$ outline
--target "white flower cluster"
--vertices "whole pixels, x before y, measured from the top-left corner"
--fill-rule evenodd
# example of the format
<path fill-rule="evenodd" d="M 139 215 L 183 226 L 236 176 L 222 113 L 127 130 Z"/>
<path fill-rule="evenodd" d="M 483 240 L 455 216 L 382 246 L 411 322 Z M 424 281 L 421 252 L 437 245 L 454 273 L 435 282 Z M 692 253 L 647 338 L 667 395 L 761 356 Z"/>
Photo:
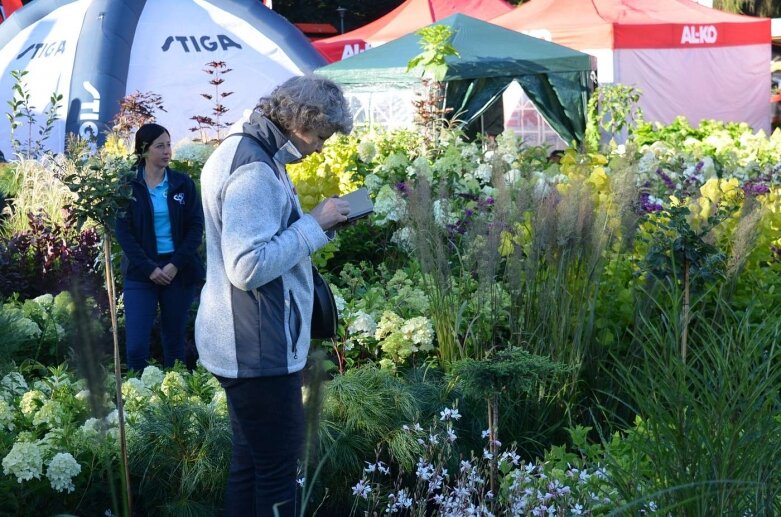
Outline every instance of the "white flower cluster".
<path fill-rule="evenodd" d="M 150 365 L 145 368 L 141 376 L 141 380 L 147 388 L 154 388 L 161 384 L 164 378 L 164 373 L 159 368 Z"/>
<path fill-rule="evenodd" d="M 8 431 L 13 431 L 15 427 L 14 422 L 14 412 L 12 406 L 7 402 L 0 397 L 0 429 L 4 429 Z"/>
<path fill-rule="evenodd" d="M 23 376 L 18 372 L 14 371 L 5 375 L 0 382 L 0 392 L 4 398 L 8 398 L 9 399 L 22 394 L 28 390 L 28 385 Z"/>
<path fill-rule="evenodd" d="M 16 442 L 9 453 L 5 457 L 2 462 L 3 470 L 4 474 L 16 476 L 18 484 L 35 478 L 39 479 L 41 475 L 43 463 L 41 450 L 39 446 L 33 443 L 25 442 Z"/>
<path fill-rule="evenodd" d="M 72 479 L 81 472 L 81 466 L 70 453 L 64 453 L 60 452 L 55 455 L 49 463 L 47 470 L 46 475 L 50 482 L 52 489 L 59 492 L 73 492 L 75 489 Z"/>
<path fill-rule="evenodd" d="M 412 253 L 415 249 L 413 230 L 408 227 L 404 227 L 395 231 L 391 238 L 391 242 L 395 244 L 408 253 Z"/>
<path fill-rule="evenodd" d="M 348 332 L 351 334 L 356 334 L 366 336 L 373 336 L 375 333 L 377 328 L 377 324 L 372 316 L 363 311 L 357 311 L 352 315 L 352 320 L 348 328 Z"/>
<path fill-rule="evenodd" d="M 36 322 L 26 317 L 21 309 L 10 304 L 7 304 L 2 307 L 2 310 L 12 323 L 18 333 L 24 336 L 28 339 L 37 339 L 41 336 L 42 331 Z"/>
<path fill-rule="evenodd" d="M 365 139 L 358 143 L 357 149 L 357 153 L 360 160 L 367 163 L 371 162 L 377 154 L 377 149 L 373 141 L 368 139 Z"/>
<path fill-rule="evenodd" d="M 379 191 L 383 185 L 385 185 L 384 181 L 378 176 L 374 174 L 367 174 L 364 179 L 364 185 L 371 193 L 375 193 Z"/>
<path fill-rule="evenodd" d="M 43 404 L 46 400 L 44 393 L 39 390 L 32 389 L 23 394 L 19 404 L 19 407 L 23 415 L 27 417 L 32 417 Z"/>
<path fill-rule="evenodd" d="M 430 351 L 434 349 L 433 344 L 433 338 L 434 334 L 431 322 L 427 317 L 420 316 L 406 320 L 400 330 L 404 338 L 416 345 L 419 350 L 426 351 Z"/>
<path fill-rule="evenodd" d="M 183 396 L 186 392 L 186 382 L 180 373 L 173 371 L 168 371 L 165 375 L 160 387 L 161 391 L 166 395 L 170 397 L 177 396 Z"/>
<path fill-rule="evenodd" d="M 376 217 L 375 222 L 380 225 L 384 225 L 390 222 L 397 222 L 401 220 L 406 212 L 406 207 L 403 199 L 388 185 L 383 185 L 378 192 L 374 202 L 374 213 Z"/>
<path fill-rule="evenodd" d="M 34 416 L 32 422 L 34 426 L 46 425 L 50 428 L 54 428 L 60 426 L 64 421 L 66 417 L 66 409 L 58 400 L 46 400 Z"/>

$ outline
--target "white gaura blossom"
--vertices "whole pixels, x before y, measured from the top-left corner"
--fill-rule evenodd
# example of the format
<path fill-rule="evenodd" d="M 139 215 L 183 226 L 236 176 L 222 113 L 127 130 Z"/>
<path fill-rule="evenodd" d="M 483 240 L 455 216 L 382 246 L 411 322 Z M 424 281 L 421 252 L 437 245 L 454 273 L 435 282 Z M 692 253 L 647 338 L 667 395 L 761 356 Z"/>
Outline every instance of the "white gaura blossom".
<path fill-rule="evenodd" d="M 348 332 L 351 334 L 358 334 L 370 336 L 373 336 L 378 326 L 372 316 L 363 311 L 358 311 L 353 315 L 353 319 L 348 328 Z"/>
<path fill-rule="evenodd" d="M 153 388 L 161 384 L 164 378 L 164 374 L 159 368 L 150 365 L 145 368 L 141 376 L 141 379 L 147 388 Z"/>
<path fill-rule="evenodd" d="M 24 442 L 16 442 L 9 453 L 5 457 L 2 462 L 4 475 L 12 475 L 17 477 L 17 482 L 21 483 L 35 478 L 40 479 L 43 463 L 40 447 L 34 443 Z"/>
<path fill-rule="evenodd" d="M 64 453 L 60 452 L 55 455 L 49 463 L 47 470 L 46 475 L 50 482 L 52 489 L 58 492 L 73 492 L 75 489 L 72 479 L 81 472 L 81 466 L 69 452 Z"/>

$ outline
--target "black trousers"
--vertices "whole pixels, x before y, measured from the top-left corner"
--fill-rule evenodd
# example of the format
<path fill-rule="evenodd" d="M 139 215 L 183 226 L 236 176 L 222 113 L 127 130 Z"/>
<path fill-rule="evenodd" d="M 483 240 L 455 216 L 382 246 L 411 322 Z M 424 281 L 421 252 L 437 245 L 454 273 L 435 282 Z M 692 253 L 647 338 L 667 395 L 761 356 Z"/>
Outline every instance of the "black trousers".
<path fill-rule="evenodd" d="M 302 381 L 301 371 L 293 374 L 270 377 L 235 379 L 217 377 L 225 390 L 233 434 L 233 448 L 225 501 L 225 517 L 275 517 L 292 517 L 298 514 L 296 491 L 297 464 L 303 448 L 304 432 L 304 414 L 301 391 Z"/>

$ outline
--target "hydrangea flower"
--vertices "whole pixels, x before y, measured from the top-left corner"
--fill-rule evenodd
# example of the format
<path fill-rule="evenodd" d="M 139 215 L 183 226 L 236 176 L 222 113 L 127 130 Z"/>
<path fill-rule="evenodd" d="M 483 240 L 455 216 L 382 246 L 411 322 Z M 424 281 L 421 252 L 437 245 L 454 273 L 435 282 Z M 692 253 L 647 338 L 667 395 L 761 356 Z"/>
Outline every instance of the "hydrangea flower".
<path fill-rule="evenodd" d="M 374 211 L 376 218 L 375 223 L 382 225 L 395 221 L 400 221 L 406 211 L 404 202 L 391 186 L 386 184 L 381 187 L 375 199 L 374 206 Z"/>
<path fill-rule="evenodd" d="M 146 387 L 150 388 L 154 388 L 161 384 L 164 378 L 164 373 L 160 369 L 155 366 L 150 365 L 146 367 L 142 373 L 141 378 Z"/>
<path fill-rule="evenodd" d="M 18 484 L 34 478 L 40 479 L 43 464 L 41 450 L 39 446 L 33 443 L 27 442 L 16 442 L 9 453 L 5 457 L 2 462 L 3 470 L 4 474 L 16 476 Z"/>
<path fill-rule="evenodd" d="M 377 154 L 377 150 L 374 142 L 368 139 L 365 139 L 358 143 L 357 149 L 357 153 L 360 160 L 367 163 L 372 161 Z"/>
<path fill-rule="evenodd" d="M 182 396 L 186 394 L 186 382 L 180 373 L 173 371 L 168 371 L 165 375 L 160 387 L 161 391 L 169 397 Z"/>
<path fill-rule="evenodd" d="M 10 404 L 4 400 L 0 398 L 0 429 L 5 429 L 12 432 L 15 428 L 14 421 L 14 411 Z"/>
<path fill-rule="evenodd" d="M 19 406 L 22 413 L 23 414 L 28 417 L 32 417 L 44 403 L 46 399 L 45 395 L 39 390 L 34 389 L 26 392 L 22 397 Z"/>
<path fill-rule="evenodd" d="M 81 466 L 69 452 L 64 453 L 60 452 L 55 455 L 49 463 L 47 470 L 46 475 L 50 482 L 52 489 L 58 492 L 73 492 L 75 489 L 72 479 L 81 472 Z"/>
<path fill-rule="evenodd" d="M 369 336 L 373 336 L 377 330 L 377 325 L 372 316 L 363 311 L 358 311 L 353 315 L 353 319 L 348 328 L 348 332 L 351 334 L 357 334 Z"/>
<path fill-rule="evenodd" d="M 19 372 L 13 371 L 4 376 L 0 382 L 0 390 L 4 396 L 8 394 L 11 398 L 25 393 L 28 389 L 28 385 L 23 376 Z"/>
<path fill-rule="evenodd" d="M 59 401 L 53 400 L 46 400 L 34 416 L 32 422 L 34 426 L 47 425 L 50 429 L 62 425 L 66 418 L 66 411 L 64 406 Z"/>

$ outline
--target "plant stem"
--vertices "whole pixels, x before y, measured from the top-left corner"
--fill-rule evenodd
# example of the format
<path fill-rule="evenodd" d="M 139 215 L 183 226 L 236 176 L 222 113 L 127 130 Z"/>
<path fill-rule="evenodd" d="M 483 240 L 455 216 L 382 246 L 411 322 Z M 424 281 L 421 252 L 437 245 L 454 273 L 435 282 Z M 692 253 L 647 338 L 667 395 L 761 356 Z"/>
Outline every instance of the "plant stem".
<path fill-rule="evenodd" d="M 682 318 L 683 318 L 682 326 L 681 347 L 681 354 L 682 360 L 685 366 L 687 355 L 688 326 L 690 317 L 690 302 L 689 269 L 689 261 L 684 257 L 684 298 Z"/>
<path fill-rule="evenodd" d="M 118 326 L 116 308 L 115 286 L 111 261 L 111 247 L 112 239 L 109 229 L 105 229 L 103 246 L 106 286 L 109 303 L 113 339 L 115 383 L 116 387 L 116 400 L 118 415 L 119 437 L 121 452 L 121 462 L 123 470 L 127 501 L 127 516 L 132 515 L 132 496 L 129 473 L 129 467 L 125 429 L 123 401 L 122 396 L 122 383 L 118 337 Z"/>

